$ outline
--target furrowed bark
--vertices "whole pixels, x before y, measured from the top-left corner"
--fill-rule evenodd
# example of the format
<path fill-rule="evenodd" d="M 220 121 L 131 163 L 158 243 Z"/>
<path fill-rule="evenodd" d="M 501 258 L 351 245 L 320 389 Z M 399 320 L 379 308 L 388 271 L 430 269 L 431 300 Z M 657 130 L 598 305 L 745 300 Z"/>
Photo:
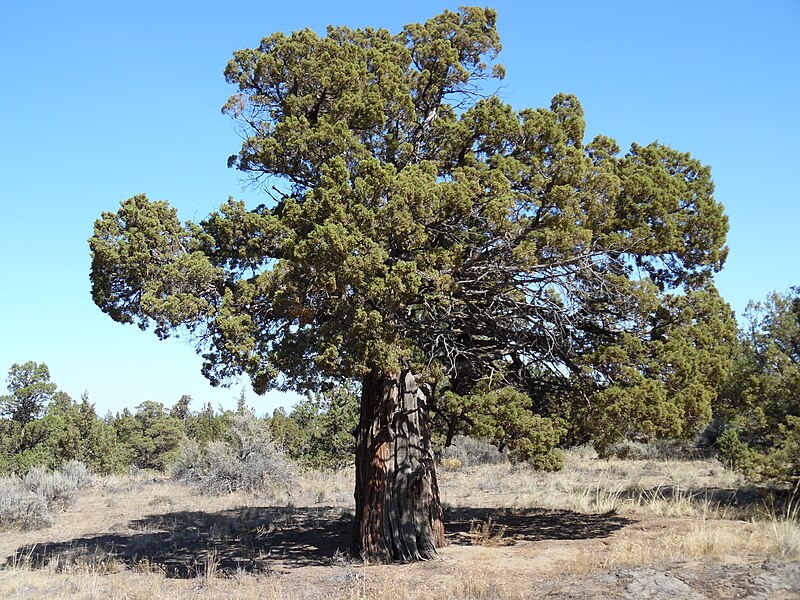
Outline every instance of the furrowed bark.
<path fill-rule="evenodd" d="M 398 376 L 373 373 L 364 377 L 356 456 L 356 485 L 355 492 L 356 510 L 352 546 L 354 553 L 369 560 L 406 562 L 431 558 L 436 555 L 436 548 L 444 545 L 443 515 L 440 502 L 425 406 L 425 398 L 410 371 L 405 371 Z"/>

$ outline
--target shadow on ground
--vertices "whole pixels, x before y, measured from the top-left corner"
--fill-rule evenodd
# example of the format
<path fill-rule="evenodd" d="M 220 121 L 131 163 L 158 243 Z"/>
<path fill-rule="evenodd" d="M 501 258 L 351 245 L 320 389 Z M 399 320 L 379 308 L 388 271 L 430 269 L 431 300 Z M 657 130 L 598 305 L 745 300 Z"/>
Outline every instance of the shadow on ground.
<path fill-rule="evenodd" d="M 527 509 L 523 510 L 476 508 L 457 508 L 449 510 L 446 516 L 446 527 L 448 542 L 456 544 L 471 544 L 485 542 L 504 544 L 512 544 L 518 541 L 574 540 L 603 538 L 634 522 L 613 512 L 602 514 L 586 514 L 563 510 Z"/>
<path fill-rule="evenodd" d="M 188 511 L 154 515 L 129 523 L 124 532 L 111 533 L 61 542 L 23 546 L 5 560 L 6 564 L 23 564 L 31 568 L 50 568 L 60 572 L 86 567 L 107 573 L 129 569 L 161 572 L 172 578 L 187 578 L 208 575 L 232 575 L 238 572 L 260 573 L 287 568 L 336 564 L 338 557 L 344 557 L 350 541 L 352 513 L 337 507 L 250 507 L 218 512 Z M 632 522 L 615 514 L 589 515 L 566 511 L 551 511 L 532 509 L 520 511 L 477 508 L 449 509 L 446 519 L 448 541 L 452 544 L 473 544 L 481 524 L 491 522 L 494 534 L 502 527 L 504 542 L 589 539 L 607 536 Z"/>

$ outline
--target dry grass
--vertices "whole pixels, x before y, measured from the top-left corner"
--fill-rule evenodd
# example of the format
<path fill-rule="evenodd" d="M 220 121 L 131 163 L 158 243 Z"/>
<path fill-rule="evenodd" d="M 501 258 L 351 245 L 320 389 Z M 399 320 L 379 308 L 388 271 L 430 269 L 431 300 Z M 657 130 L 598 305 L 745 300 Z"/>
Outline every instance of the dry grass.
<path fill-rule="evenodd" d="M 607 570 L 619 567 L 644 566 L 693 559 L 722 561 L 727 559 L 748 560 L 794 560 L 800 558 L 800 524 L 796 521 L 754 521 L 749 523 L 713 520 L 702 520 L 673 530 L 664 530 L 661 536 L 627 536 L 616 538 L 605 547 L 582 553 L 569 567 L 570 572 L 589 572 L 599 570 Z"/>
<path fill-rule="evenodd" d="M 496 525 L 491 518 L 486 522 L 471 521 L 469 536 L 471 538 L 472 544 L 485 547 L 494 547 L 508 544 L 508 541 L 503 539 L 506 531 L 506 527 Z"/>
<path fill-rule="evenodd" d="M 690 461 L 600 460 L 577 452 L 566 452 L 564 469 L 557 473 L 537 473 L 523 466 L 505 465 L 488 465 L 451 472 L 446 471 L 441 474 L 444 501 L 453 506 L 474 505 L 477 499 L 489 506 L 520 508 L 541 508 L 589 513 L 619 512 L 623 514 L 668 517 L 701 517 L 713 514 L 720 518 L 740 518 L 747 515 L 722 499 L 727 489 L 733 492 L 741 488 L 743 484 L 739 477 L 714 460 Z"/>
<path fill-rule="evenodd" d="M 151 474 L 97 479 L 48 529 L 0 535 L 0 561 L 9 557 L 0 574 L 0 598 L 225 598 L 271 600 L 331 599 L 452 600 L 538 597 L 548 582 L 571 577 L 584 578 L 615 569 L 693 561 L 699 564 L 755 563 L 766 560 L 789 561 L 800 559 L 800 503 L 770 506 L 756 491 L 745 491 L 739 479 L 714 461 L 600 461 L 586 454 L 570 452 L 562 473 L 544 474 L 508 465 L 465 467 L 439 473 L 440 492 L 451 516 L 451 544 L 435 561 L 409 565 L 368 566 L 335 553 L 336 540 L 347 542 L 347 512 L 352 509 L 352 473 L 303 473 L 291 494 L 204 496 L 163 476 Z"/>
<path fill-rule="evenodd" d="M 444 496 L 450 506 L 475 506 L 508 507 L 519 510 L 538 508 L 587 514 L 619 514 L 647 524 L 652 531 L 612 535 L 609 541 L 578 551 L 565 567 L 569 573 L 589 573 L 621 567 L 652 565 L 684 560 L 800 560 L 800 503 L 791 499 L 783 509 L 775 509 L 764 490 L 748 489 L 740 477 L 714 460 L 662 461 L 613 459 L 601 461 L 589 455 L 568 451 L 563 471 L 553 474 L 536 473 L 511 465 L 494 465 L 441 473 Z"/>

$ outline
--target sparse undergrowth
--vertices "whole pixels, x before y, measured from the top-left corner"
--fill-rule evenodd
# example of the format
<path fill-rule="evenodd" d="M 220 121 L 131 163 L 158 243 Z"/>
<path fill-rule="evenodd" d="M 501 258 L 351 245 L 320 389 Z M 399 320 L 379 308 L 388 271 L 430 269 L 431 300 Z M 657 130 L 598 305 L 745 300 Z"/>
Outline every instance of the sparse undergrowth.
<path fill-rule="evenodd" d="M 617 581 L 635 581 L 645 573 L 661 573 L 688 561 L 726 576 L 730 565 L 792 564 L 800 558 L 800 532 L 797 503 L 790 497 L 771 503 L 765 490 L 748 489 L 737 476 L 714 461 L 599 460 L 588 451 L 567 452 L 564 471 L 543 474 L 523 465 L 495 464 L 441 471 L 439 482 L 448 513 L 451 546 L 441 551 L 443 559 L 422 565 L 369 567 L 340 553 L 347 546 L 353 481 L 350 472 L 305 472 L 295 476 L 290 506 L 282 507 L 268 490 L 209 496 L 202 490 L 151 474 L 100 479 L 68 512 L 54 517 L 63 542 L 54 543 L 52 529 L 14 543 L 14 533 L 1 543 L 0 558 L 14 556 L 0 572 L 0 596 L 150 598 L 366 599 L 375 600 L 560 597 L 558 590 L 576 588 L 612 572 Z M 624 595 L 625 588 L 605 591 L 610 597 Z M 425 580 L 423 587 L 407 583 Z"/>
<path fill-rule="evenodd" d="M 766 516 L 770 489 L 746 487 L 743 479 L 714 460 L 626 460 L 620 459 L 598 460 L 590 450 L 576 450 L 565 453 L 565 469 L 555 473 L 538 472 L 524 465 L 499 464 L 465 468 L 440 474 L 448 492 L 444 500 L 451 504 L 469 504 L 475 495 L 487 493 L 498 502 L 513 508 L 541 508 L 567 510 L 588 513 L 616 512 L 666 517 L 698 517 L 712 515 L 716 518 L 745 518 Z"/>
<path fill-rule="evenodd" d="M 459 464 L 456 468 L 492 464 L 500 464 L 508 462 L 507 454 L 500 451 L 496 446 L 485 440 L 468 436 L 459 435 L 454 437 L 452 445 L 443 449 L 441 459 L 446 469 L 448 464 L 452 465 Z"/>
<path fill-rule="evenodd" d="M 29 530 L 50 526 L 54 520 L 54 513 L 66 509 L 73 501 L 77 490 L 90 484 L 93 478 L 85 464 L 76 461 L 69 461 L 55 471 L 49 471 L 40 467 L 31 468 L 22 478 L 12 477 L 0 479 L 0 529 L 10 529 Z"/>
<path fill-rule="evenodd" d="M 583 514 L 615 514 L 637 519 L 687 520 L 694 524 L 687 530 L 671 531 L 668 527 L 664 534 L 653 540 L 626 536 L 618 538 L 599 554 L 578 561 L 581 570 L 691 558 L 723 557 L 732 553 L 775 559 L 800 559 L 800 498 L 789 489 L 749 487 L 742 478 L 713 459 L 695 460 L 598 460 L 591 451 L 577 450 L 566 453 L 565 468 L 559 473 L 538 473 L 522 465 L 500 464 L 444 471 L 440 476 L 446 502 L 451 506 L 467 506 L 480 502 L 497 508 L 565 510 Z M 493 526 L 489 522 L 472 526 L 473 539 L 480 540 Z"/>

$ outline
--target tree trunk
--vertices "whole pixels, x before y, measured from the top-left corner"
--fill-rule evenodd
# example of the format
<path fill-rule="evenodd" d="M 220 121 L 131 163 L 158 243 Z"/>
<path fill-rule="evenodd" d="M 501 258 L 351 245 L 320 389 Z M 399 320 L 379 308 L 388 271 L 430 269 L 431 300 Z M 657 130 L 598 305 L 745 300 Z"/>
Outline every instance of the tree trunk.
<path fill-rule="evenodd" d="M 425 398 L 410 370 L 397 375 L 367 374 L 363 383 L 356 455 L 355 517 L 352 547 L 355 553 L 369 560 L 406 562 L 431 558 L 444 543 L 443 515 L 439 497 L 427 419 Z"/>

